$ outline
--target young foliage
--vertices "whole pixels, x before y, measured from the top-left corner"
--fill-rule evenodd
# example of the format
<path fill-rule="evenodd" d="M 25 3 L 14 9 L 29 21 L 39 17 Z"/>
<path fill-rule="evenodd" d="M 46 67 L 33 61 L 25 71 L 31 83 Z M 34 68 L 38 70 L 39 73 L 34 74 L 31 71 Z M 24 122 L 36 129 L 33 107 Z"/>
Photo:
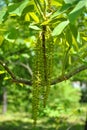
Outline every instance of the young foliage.
<path fill-rule="evenodd" d="M 0 38 L 1 40 L 0 45 L 3 48 L 7 51 L 10 47 L 16 50 L 19 46 L 23 45 L 24 49 L 25 52 L 26 50 L 25 46 L 28 46 L 28 51 L 32 49 L 32 57 L 34 57 L 33 62 L 33 74 L 32 85 L 33 83 L 32 93 L 33 97 L 32 98 L 32 103 L 34 124 L 36 125 L 37 118 L 39 114 L 39 111 L 40 105 L 46 106 L 47 101 L 49 93 L 53 73 L 54 75 L 61 73 L 62 73 L 62 76 L 67 73 L 73 68 L 81 63 L 87 65 L 86 58 L 87 55 L 84 52 L 85 48 L 82 53 L 80 50 L 86 43 L 86 30 L 83 28 L 86 28 L 86 20 L 82 20 L 87 14 L 86 12 L 87 2 L 84 0 L 84 2 L 81 0 L 80 1 L 76 0 L 68 1 L 70 0 L 51 0 L 24 0 L 24 1 L 16 3 L 12 3 L 7 6 L 5 10 L 0 11 L 0 23 L 2 27 L 2 24 L 5 28 L 5 31 L 2 31 L 2 34 L 0 34 Z M 54 53 L 56 55 L 55 57 L 56 65 L 54 65 L 59 67 L 59 72 L 55 72 L 54 74 L 52 70 L 53 62 L 53 57 Z M 15 55 L 13 59 L 19 60 L 18 59 L 19 56 Z M 22 61 L 26 56 L 22 55 L 21 57 Z M 56 52 L 52 51 L 55 47 Z M 15 47 L 13 48 L 13 44 L 15 44 L 16 48 Z M 85 10 L 85 14 L 81 12 Z M 63 77 L 64 81 L 67 78 Z M 4 47 L 5 43 L 7 45 Z M 8 60 L 10 59 L 12 58 L 8 58 Z M 61 82 L 61 77 L 60 80 Z"/>

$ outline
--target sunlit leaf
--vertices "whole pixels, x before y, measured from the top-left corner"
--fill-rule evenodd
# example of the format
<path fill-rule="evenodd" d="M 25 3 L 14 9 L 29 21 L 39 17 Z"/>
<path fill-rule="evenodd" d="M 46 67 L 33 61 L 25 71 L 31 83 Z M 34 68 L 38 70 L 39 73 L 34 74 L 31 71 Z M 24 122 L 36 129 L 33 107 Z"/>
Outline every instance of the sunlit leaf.
<path fill-rule="evenodd" d="M 22 88 L 24 85 L 25 84 L 19 83 L 19 84 Z"/>
<path fill-rule="evenodd" d="M 64 0 L 65 3 L 72 3 L 76 1 L 79 1 L 77 0 Z"/>
<path fill-rule="evenodd" d="M 52 36 L 56 36 L 61 34 L 64 29 L 69 23 L 69 21 L 64 21 L 62 22 L 55 27 L 52 33 Z"/>
<path fill-rule="evenodd" d="M 62 2 L 60 2 L 57 0 L 52 0 L 52 5 L 61 6 L 62 6 Z"/>
<path fill-rule="evenodd" d="M 69 19 L 71 23 L 74 23 L 78 16 L 80 15 L 84 8 L 86 3 L 84 3 L 86 2 L 82 0 L 78 2 L 78 3 L 72 11 L 70 12 L 68 16 L 69 16 Z"/>
<path fill-rule="evenodd" d="M 30 16 L 28 12 L 25 16 L 25 21 L 30 21 Z"/>
<path fill-rule="evenodd" d="M 33 12 L 31 12 L 29 13 L 32 18 L 35 22 L 39 23 L 39 19 L 35 13 Z"/>
<path fill-rule="evenodd" d="M 41 25 L 45 25 L 49 24 L 50 20 L 46 20 L 48 21 L 44 21 Z"/>
<path fill-rule="evenodd" d="M 86 7 L 87 9 L 87 0 L 85 5 Z"/>
<path fill-rule="evenodd" d="M 72 44 L 75 48 L 76 50 L 80 49 L 78 47 L 78 44 L 74 36 L 72 34 Z"/>
<path fill-rule="evenodd" d="M 2 45 L 4 38 L 1 34 L 0 37 L 0 45 Z"/>
<path fill-rule="evenodd" d="M 2 74 L 6 73 L 6 71 L 0 70 L 0 74 Z"/>
<path fill-rule="evenodd" d="M 66 4 L 63 6 L 54 13 L 52 14 L 51 18 L 53 18 L 61 14 L 67 10 L 71 7 L 71 4 Z"/>
<path fill-rule="evenodd" d="M 78 32 L 77 39 L 76 39 L 78 43 L 82 44 L 82 41 L 79 30 Z"/>
<path fill-rule="evenodd" d="M 7 76 L 3 79 L 6 80 L 11 79 L 9 78 L 11 77 Z"/>
<path fill-rule="evenodd" d="M 82 37 L 83 40 L 87 41 L 87 37 Z"/>
<path fill-rule="evenodd" d="M 30 25 L 29 28 L 36 30 L 41 30 L 38 26 L 32 25 Z"/>
<path fill-rule="evenodd" d="M 13 4 L 8 6 L 8 10 L 9 14 L 15 14 L 19 16 L 21 16 L 22 13 L 24 9 L 27 5 L 29 2 L 30 1 L 25 0 L 25 1 Z"/>

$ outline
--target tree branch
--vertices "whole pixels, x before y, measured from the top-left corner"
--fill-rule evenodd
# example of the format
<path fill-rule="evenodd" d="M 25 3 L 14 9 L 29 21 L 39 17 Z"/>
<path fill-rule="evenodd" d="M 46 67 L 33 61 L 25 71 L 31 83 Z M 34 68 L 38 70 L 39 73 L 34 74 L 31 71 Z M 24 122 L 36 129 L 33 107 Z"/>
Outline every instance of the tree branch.
<path fill-rule="evenodd" d="M 13 82 L 26 84 L 27 85 L 32 85 L 31 81 L 20 78 L 20 79 L 15 76 L 13 72 L 9 69 L 7 65 L 0 60 L 0 65 L 3 66 L 3 67 L 8 73 L 11 77 Z"/>
<path fill-rule="evenodd" d="M 75 69 L 70 72 L 66 73 L 68 74 L 58 76 L 58 77 L 53 80 L 52 79 L 51 85 L 53 85 L 61 82 L 69 79 L 73 76 L 82 71 L 87 69 L 87 66 L 83 65 Z M 21 79 L 16 78 L 16 77 L 7 66 L 7 65 L 0 60 L 0 65 L 4 67 L 4 68 L 8 73 L 11 77 L 13 82 L 20 83 L 21 83 L 32 86 L 32 82 L 31 81 L 20 78 Z"/>
<path fill-rule="evenodd" d="M 19 65 L 20 65 L 28 70 L 28 71 L 31 77 L 32 75 L 33 77 L 33 73 L 32 70 L 29 65 L 29 63 L 25 64 L 20 62 Z"/>
<path fill-rule="evenodd" d="M 32 82 L 31 81 L 20 78 L 21 79 L 14 78 L 16 79 L 12 79 L 12 81 L 16 83 L 20 83 L 32 86 Z"/>
<path fill-rule="evenodd" d="M 56 84 L 69 79 L 73 76 L 82 71 L 87 69 L 87 66 L 83 65 L 75 69 L 70 72 L 67 73 L 67 74 L 59 76 L 52 81 L 51 84 L 52 85 Z"/>
<path fill-rule="evenodd" d="M 26 63 L 20 62 L 19 60 L 14 62 L 10 61 L 9 63 L 14 64 L 12 65 L 16 64 L 14 65 L 19 65 L 25 68 L 25 70 L 26 68 L 28 72 L 31 77 L 33 76 L 33 73 L 31 68 L 29 64 L 29 63 L 24 64 Z"/>
<path fill-rule="evenodd" d="M 4 63 L 0 60 L 1 67 L 2 65 L 3 67 L 8 73 L 11 77 L 13 79 L 17 78 L 15 76 L 10 70 L 5 63 Z"/>

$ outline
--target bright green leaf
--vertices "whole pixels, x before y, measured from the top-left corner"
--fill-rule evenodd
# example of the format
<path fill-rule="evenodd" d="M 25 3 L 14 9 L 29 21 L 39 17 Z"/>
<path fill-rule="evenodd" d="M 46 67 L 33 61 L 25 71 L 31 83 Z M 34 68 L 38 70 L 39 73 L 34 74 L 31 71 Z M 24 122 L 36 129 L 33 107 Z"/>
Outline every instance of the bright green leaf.
<path fill-rule="evenodd" d="M 3 79 L 6 80 L 10 79 L 11 78 L 7 76 Z"/>
<path fill-rule="evenodd" d="M 69 14 L 68 17 L 69 15 L 69 19 L 71 23 L 74 23 L 78 16 L 80 15 L 84 8 L 86 3 L 84 2 L 86 1 L 81 1 L 83 0 L 79 1 L 77 5 L 75 7 Z"/>
<path fill-rule="evenodd" d="M 33 12 L 31 12 L 29 13 L 32 18 L 35 22 L 39 23 L 39 19 L 35 13 Z"/>
<path fill-rule="evenodd" d="M 79 1 L 77 0 L 64 0 L 65 3 L 72 3 L 76 1 Z"/>
<path fill-rule="evenodd" d="M 87 37 L 83 37 L 81 38 L 87 42 Z"/>
<path fill-rule="evenodd" d="M 19 16 L 21 16 L 22 13 L 25 7 L 28 5 L 29 1 L 25 0 L 25 1 L 18 3 L 13 4 L 9 6 L 8 5 L 8 10 L 9 14 L 15 14 Z"/>
<path fill-rule="evenodd" d="M 87 9 L 87 0 L 85 5 L 86 7 Z"/>
<path fill-rule="evenodd" d="M 80 49 L 78 47 L 78 44 L 74 36 L 72 34 L 72 44 L 76 49 L 76 50 Z"/>
<path fill-rule="evenodd" d="M 25 16 L 25 21 L 30 21 L 30 16 L 28 12 Z"/>
<path fill-rule="evenodd" d="M 0 74 L 4 74 L 6 71 L 1 70 L 0 73 Z"/>
<path fill-rule="evenodd" d="M 50 17 L 53 18 L 61 14 L 67 10 L 71 7 L 71 4 L 66 4 L 63 6 L 54 13 L 52 13 L 54 14 Z"/>
<path fill-rule="evenodd" d="M 76 39 L 78 43 L 82 44 L 82 41 L 81 36 L 79 30 L 78 32 L 77 39 Z"/>
<path fill-rule="evenodd" d="M 1 34 L 0 37 L 0 45 L 2 45 L 4 38 Z"/>
<path fill-rule="evenodd" d="M 62 6 L 62 2 L 61 4 L 62 0 L 60 3 L 58 0 L 56 1 L 57 0 L 52 0 L 52 5 L 61 6 Z"/>
<path fill-rule="evenodd" d="M 40 25 L 46 25 L 51 21 L 49 20 L 45 21 Z"/>
<path fill-rule="evenodd" d="M 55 27 L 52 33 L 52 36 L 56 36 L 61 34 L 64 29 L 69 23 L 69 21 L 64 21 L 62 22 Z"/>
<path fill-rule="evenodd" d="M 38 26 L 32 25 L 30 25 L 29 28 L 36 30 L 41 30 Z"/>

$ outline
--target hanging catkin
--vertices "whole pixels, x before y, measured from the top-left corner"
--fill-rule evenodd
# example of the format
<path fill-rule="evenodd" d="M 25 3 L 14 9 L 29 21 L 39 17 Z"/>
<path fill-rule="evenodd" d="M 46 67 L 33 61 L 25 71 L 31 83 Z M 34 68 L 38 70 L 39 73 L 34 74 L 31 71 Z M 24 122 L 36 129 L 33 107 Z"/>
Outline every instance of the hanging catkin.
<path fill-rule="evenodd" d="M 44 26 L 43 24 L 42 29 L 41 37 L 39 37 L 36 44 L 35 45 L 35 55 L 34 62 L 33 77 L 33 89 L 32 91 L 33 97 L 32 101 L 33 115 L 34 124 L 36 124 L 36 122 L 39 112 L 39 107 L 40 103 L 43 104 L 44 108 L 46 105 L 50 89 L 51 79 L 52 67 L 52 63 L 53 47 L 53 43 L 51 37 L 50 39 L 50 34 L 45 25 Z"/>
<path fill-rule="evenodd" d="M 35 53 L 34 62 L 33 67 L 34 65 L 33 72 L 33 88 L 32 93 L 33 97 L 32 102 L 32 107 L 33 113 L 32 111 L 33 115 L 34 125 L 36 125 L 37 117 L 38 117 L 39 107 L 39 98 L 40 94 L 41 80 L 41 69 L 40 71 L 41 67 L 40 63 L 41 57 L 40 58 L 41 52 L 41 45 L 39 41 L 39 39 L 35 45 Z"/>

